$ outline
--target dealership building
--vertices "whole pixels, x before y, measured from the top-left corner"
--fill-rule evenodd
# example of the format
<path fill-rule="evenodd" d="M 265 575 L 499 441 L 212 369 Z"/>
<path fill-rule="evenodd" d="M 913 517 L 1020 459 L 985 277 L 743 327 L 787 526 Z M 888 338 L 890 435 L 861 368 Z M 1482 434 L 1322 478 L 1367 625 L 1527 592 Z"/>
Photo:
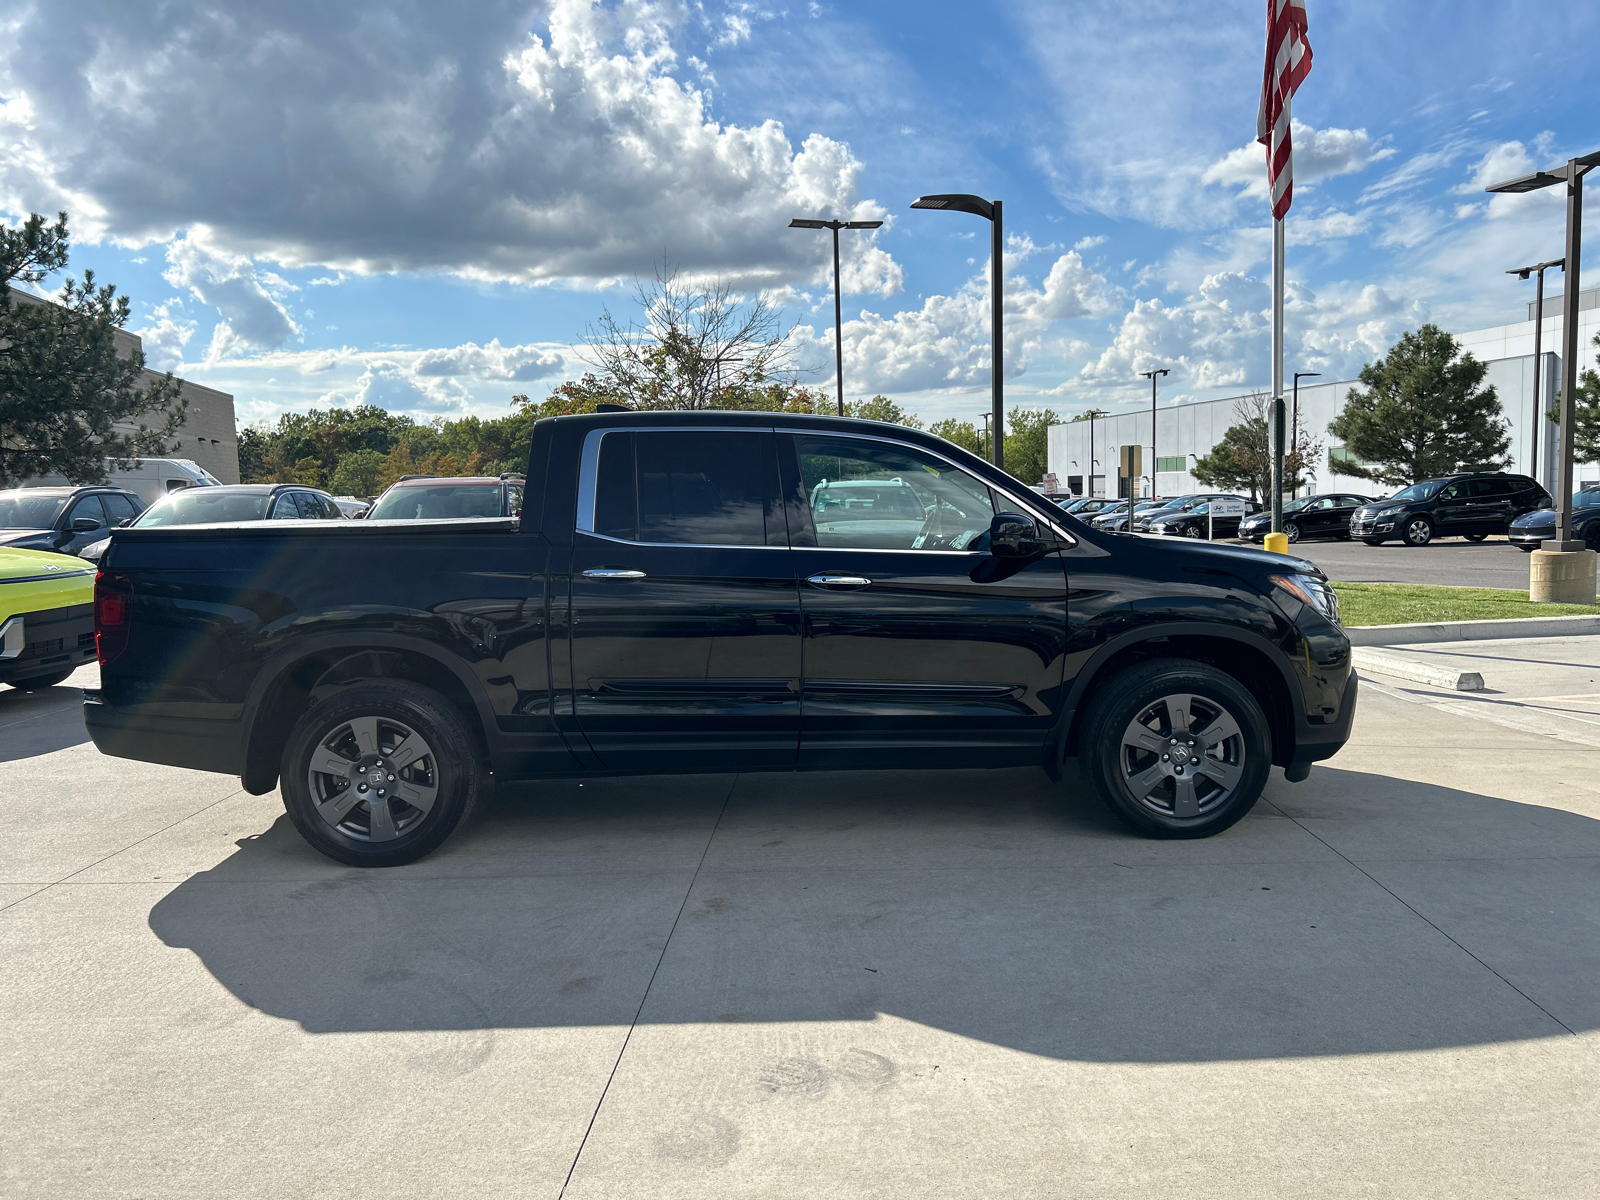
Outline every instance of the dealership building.
<path fill-rule="evenodd" d="M 1154 424 L 1154 459 L 1152 463 L 1152 419 L 1148 402 L 1093 421 L 1079 420 L 1049 428 L 1048 468 L 1062 491 L 1099 496 L 1129 495 L 1129 482 L 1120 472 L 1123 447 L 1140 446 L 1140 469 L 1133 483 L 1134 495 L 1151 495 L 1151 467 L 1156 495 L 1175 496 L 1206 489 L 1191 474 L 1196 460 L 1210 454 L 1230 426 L 1241 423 L 1235 407 L 1242 396 L 1158 407 Z M 1496 388 L 1511 437 L 1508 471 L 1535 474 L 1547 488 L 1554 490 L 1557 425 L 1535 414 L 1533 305 L 1530 301 L 1526 318 L 1509 324 L 1455 335 L 1458 346 L 1489 366 L 1484 382 Z M 1309 491 L 1371 494 L 1384 486 L 1339 472 L 1340 464 L 1351 461 L 1345 446 L 1326 429 L 1343 408 L 1347 393 L 1359 380 L 1330 381 L 1302 381 L 1297 398 L 1303 435 L 1322 442 L 1323 450 L 1309 478 Z M 1561 367 L 1562 297 L 1545 297 L 1539 410 L 1549 411 L 1559 390 Z M 1595 362 L 1594 338 L 1600 331 L 1600 287 L 1579 293 L 1579 371 Z M 1577 464 L 1574 475 L 1579 482 L 1600 483 L 1600 463 Z M 1530 449 L 1537 449 L 1537 470 L 1530 471 Z M 1286 405 L 1292 401 L 1286 382 Z"/>
<path fill-rule="evenodd" d="M 170 457 L 191 460 L 225 483 L 240 483 L 237 434 L 235 422 L 234 398 L 231 394 L 179 379 L 181 397 L 188 402 L 183 421 L 173 436 L 174 446 Z M 145 412 L 112 424 L 113 432 L 120 435 L 135 434 L 141 424 L 154 429 L 165 424 L 166 412 Z M 142 349 L 142 340 L 135 334 L 123 329 L 115 329 L 114 339 L 118 355 L 127 357 Z M 10 293 L 13 303 L 46 304 L 51 302 L 13 287 Z M 146 368 L 136 386 L 142 389 L 162 377 L 162 373 Z"/>

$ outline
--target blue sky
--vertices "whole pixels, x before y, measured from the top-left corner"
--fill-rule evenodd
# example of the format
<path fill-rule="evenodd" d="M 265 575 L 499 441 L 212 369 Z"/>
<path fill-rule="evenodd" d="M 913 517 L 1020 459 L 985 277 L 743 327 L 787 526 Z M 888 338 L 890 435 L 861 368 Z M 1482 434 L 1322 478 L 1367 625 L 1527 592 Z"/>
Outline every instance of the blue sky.
<path fill-rule="evenodd" d="M 515 391 L 540 395 L 582 369 L 581 336 L 603 305 L 631 316 L 630 282 L 667 262 L 689 276 L 722 276 L 780 302 L 811 383 L 832 389 L 831 304 L 826 236 L 785 229 L 792 215 L 885 218 L 878 235 L 846 235 L 846 394 L 886 393 L 927 417 L 973 416 L 988 405 L 987 228 L 976 218 L 907 209 L 922 192 L 973 191 L 1006 201 L 1007 400 L 1063 413 L 1142 401 L 1140 370 L 1171 365 L 1170 400 L 1222 395 L 1267 382 L 1268 231 L 1262 150 L 1252 144 L 1265 20 L 1262 3 L 746 4 L 287 3 L 271 6 L 168 3 L 155 10 L 78 0 L 66 22 L 48 4 L 0 3 L 8 32 L 0 58 L 0 206 L 10 218 L 67 208 L 78 233 L 74 264 L 127 291 L 151 362 L 235 394 L 241 420 L 364 400 L 420 416 L 501 413 Z M 1289 367 L 1345 379 L 1423 320 L 1463 330 L 1510 320 L 1531 290 L 1503 270 L 1562 253 L 1560 196 L 1486 198 L 1482 183 L 1599 148 L 1600 7 L 1494 3 L 1308 3 L 1315 67 L 1295 103 L 1296 203 L 1290 215 Z"/>

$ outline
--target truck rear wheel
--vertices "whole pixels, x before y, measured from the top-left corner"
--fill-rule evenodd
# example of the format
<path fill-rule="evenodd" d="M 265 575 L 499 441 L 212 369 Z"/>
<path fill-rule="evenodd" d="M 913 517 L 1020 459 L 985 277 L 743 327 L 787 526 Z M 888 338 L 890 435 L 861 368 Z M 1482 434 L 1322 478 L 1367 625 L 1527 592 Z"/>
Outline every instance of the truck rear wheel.
<path fill-rule="evenodd" d="M 1134 666 L 1119 674 L 1094 698 L 1094 714 L 1080 737 L 1080 765 L 1112 812 L 1136 831 L 1159 838 L 1199 838 L 1222 832 L 1243 817 L 1256 804 L 1270 771 L 1271 748 L 1266 717 L 1253 696 L 1231 677 L 1210 666 L 1193 660 L 1161 659 Z"/>
<path fill-rule="evenodd" d="M 417 861 L 441 845 L 472 807 L 479 789 L 477 749 L 464 721 L 452 705 L 432 689 L 402 681 L 373 681 L 344 688 L 303 715 L 290 733 L 282 759 L 280 788 L 286 811 L 303 837 L 324 855 L 351 866 L 395 866 Z"/>

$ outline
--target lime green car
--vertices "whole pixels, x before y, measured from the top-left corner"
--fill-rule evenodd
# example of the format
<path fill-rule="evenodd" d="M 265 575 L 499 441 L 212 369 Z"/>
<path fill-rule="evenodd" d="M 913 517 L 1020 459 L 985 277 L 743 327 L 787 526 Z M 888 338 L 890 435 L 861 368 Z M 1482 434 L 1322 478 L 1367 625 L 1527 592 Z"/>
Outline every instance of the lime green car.
<path fill-rule="evenodd" d="M 76 557 L 39 551 L 0 548 L 0 681 L 30 692 L 60 683 L 78 667 L 95 658 L 93 600 L 95 571 L 92 565 Z"/>

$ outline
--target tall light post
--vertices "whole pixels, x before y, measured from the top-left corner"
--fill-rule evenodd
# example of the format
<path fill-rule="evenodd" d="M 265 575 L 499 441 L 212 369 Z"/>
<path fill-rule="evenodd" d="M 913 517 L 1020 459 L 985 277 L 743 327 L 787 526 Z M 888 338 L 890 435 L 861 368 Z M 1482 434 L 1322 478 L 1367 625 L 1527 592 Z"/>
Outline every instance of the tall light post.
<path fill-rule="evenodd" d="M 1320 377 L 1320 372 L 1294 372 L 1293 377 L 1293 411 L 1290 435 L 1291 445 L 1291 455 L 1298 455 L 1298 391 L 1299 379 L 1307 377 Z M 1297 498 L 1298 490 L 1298 485 L 1294 490 Z"/>
<path fill-rule="evenodd" d="M 1561 420 L 1557 468 L 1556 537 L 1542 548 L 1557 552 L 1576 552 L 1585 549 L 1583 543 L 1572 541 L 1573 442 L 1579 349 L 1579 283 L 1581 276 L 1582 179 L 1600 160 L 1600 151 L 1571 159 L 1563 166 L 1494 184 L 1485 189 L 1491 193 L 1520 193 L 1536 191 L 1558 183 L 1565 183 L 1567 200 L 1564 265 L 1565 276 Z"/>
<path fill-rule="evenodd" d="M 1544 292 L 1544 274 L 1547 269 L 1559 267 L 1564 268 L 1564 259 L 1555 259 L 1526 267 L 1508 270 L 1506 274 L 1513 274 L 1525 281 L 1533 274 L 1537 274 L 1534 324 L 1533 424 L 1530 444 L 1528 474 L 1537 480 L 1537 450 L 1539 438 L 1545 428 L 1542 421 L 1543 410 L 1541 390 L 1542 328 Z"/>
<path fill-rule="evenodd" d="M 1003 252 L 1002 201 L 991 201 L 972 194 L 936 194 L 921 197 L 912 203 L 911 208 L 956 211 L 980 216 L 991 222 L 992 386 L 992 407 L 993 433 L 991 461 L 998 468 L 1003 468 L 1003 295 Z"/>
<path fill-rule="evenodd" d="M 843 222 L 836 220 L 792 219 L 789 228 L 821 229 L 826 228 L 832 230 L 835 324 L 836 371 L 838 415 L 844 417 L 844 394 L 842 374 L 842 318 L 840 276 L 839 229 L 875 229 L 882 226 L 882 221 L 857 221 Z"/>
<path fill-rule="evenodd" d="M 984 423 L 983 431 L 980 440 L 980 458 L 982 455 L 983 446 L 984 442 L 989 441 L 991 436 L 990 425 L 990 418 L 991 414 L 983 412 L 980 416 Z"/>
<path fill-rule="evenodd" d="M 1141 373 L 1142 376 L 1149 379 L 1151 384 L 1152 424 L 1152 453 L 1150 478 L 1151 486 L 1151 498 L 1155 498 L 1157 490 L 1158 463 L 1156 443 L 1157 403 L 1157 377 L 1169 375 L 1171 369 L 1163 368 Z M 1130 533 L 1131 531 L 1131 508 L 1130 510 Z"/>

